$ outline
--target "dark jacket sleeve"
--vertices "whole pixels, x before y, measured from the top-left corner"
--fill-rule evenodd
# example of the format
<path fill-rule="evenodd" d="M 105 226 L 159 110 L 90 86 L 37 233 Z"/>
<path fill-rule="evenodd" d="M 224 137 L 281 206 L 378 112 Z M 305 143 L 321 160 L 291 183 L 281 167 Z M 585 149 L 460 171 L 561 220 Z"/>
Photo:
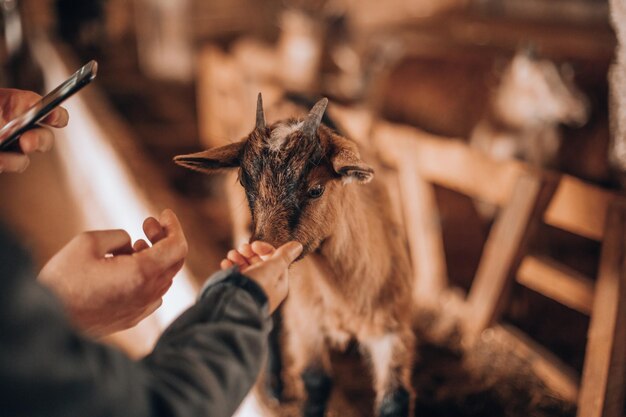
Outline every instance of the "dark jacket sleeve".
<path fill-rule="evenodd" d="M 0 234 L 0 416 L 89 416 L 93 417 L 192 416 L 226 417 L 232 415 L 255 381 L 267 353 L 267 338 L 271 325 L 265 295 L 256 284 L 234 271 L 222 275 L 203 291 L 202 297 L 164 332 L 151 354 L 140 361 L 132 361 L 119 351 L 84 339 L 68 325 L 60 305 L 51 293 L 36 283 L 28 258 L 23 251 L 4 234 Z"/>

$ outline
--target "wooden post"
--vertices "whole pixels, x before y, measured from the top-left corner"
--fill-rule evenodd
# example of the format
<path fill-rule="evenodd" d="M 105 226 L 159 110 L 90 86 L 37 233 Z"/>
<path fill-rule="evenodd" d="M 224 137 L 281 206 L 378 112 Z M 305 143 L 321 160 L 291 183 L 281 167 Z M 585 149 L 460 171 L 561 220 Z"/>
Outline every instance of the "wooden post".
<path fill-rule="evenodd" d="M 547 191 L 546 184 L 538 176 L 531 174 L 524 174 L 519 178 L 510 200 L 499 215 L 487 240 L 475 280 L 468 298 L 469 312 L 464 324 L 467 340 L 470 344 L 475 341 L 480 332 L 492 324 L 499 313 L 513 278 L 513 274 L 518 266 L 529 235 L 530 223 L 538 212 L 543 191 Z"/>
<path fill-rule="evenodd" d="M 615 53 L 615 57 L 608 74 L 609 88 L 609 107 L 610 129 L 609 161 L 612 167 L 619 173 L 623 187 L 626 183 L 626 95 L 623 94 L 626 89 L 626 3 L 622 0 L 610 0 L 610 15 L 613 28 L 617 38 L 617 47 Z"/>
<path fill-rule="evenodd" d="M 447 275 L 441 227 L 438 214 L 433 186 L 425 181 L 414 167 L 415 163 L 411 159 L 411 154 L 405 154 L 399 168 L 399 183 L 402 196 L 402 206 L 403 216 L 410 248 L 410 254 L 413 267 L 415 283 L 414 296 L 416 301 L 422 306 L 426 303 L 431 303 L 437 300 L 441 291 L 447 287 Z"/>
<path fill-rule="evenodd" d="M 577 417 L 615 417 L 622 416 L 624 401 L 624 384 L 626 349 L 626 203 L 619 201 L 610 206 L 606 225 L 599 272 L 589 330 Z"/>

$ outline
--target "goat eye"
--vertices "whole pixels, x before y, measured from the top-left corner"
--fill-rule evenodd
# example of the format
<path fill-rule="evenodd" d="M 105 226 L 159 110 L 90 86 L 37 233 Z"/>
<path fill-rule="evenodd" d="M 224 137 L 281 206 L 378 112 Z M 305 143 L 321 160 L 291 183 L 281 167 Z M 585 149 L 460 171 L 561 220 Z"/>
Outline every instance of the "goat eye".
<path fill-rule="evenodd" d="M 321 197 L 324 192 L 324 186 L 322 185 L 318 185 L 311 187 L 308 191 L 308 196 L 313 199 L 315 199 Z"/>

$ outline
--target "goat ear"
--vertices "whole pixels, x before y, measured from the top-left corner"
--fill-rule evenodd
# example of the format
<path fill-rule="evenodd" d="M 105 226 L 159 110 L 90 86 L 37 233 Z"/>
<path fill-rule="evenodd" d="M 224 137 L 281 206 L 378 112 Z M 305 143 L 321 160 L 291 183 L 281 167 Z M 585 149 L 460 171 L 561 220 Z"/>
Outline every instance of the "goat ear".
<path fill-rule="evenodd" d="M 245 142 L 241 141 L 220 147 L 214 148 L 204 151 L 196 153 L 176 156 L 173 160 L 177 164 L 190 169 L 206 173 L 212 173 L 224 169 L 240 167 L 240 156 Z"/>
<path fill-rule="evenodd" d="M 340 136 L 333 135 L 332 139 L 333 149 L 330 158 L 331 163 L 335 172 L 343 177 L 344 185 L 353 181 L 363 184 L 370 182 L 374 176 L 374 169 L 361 160 L 356 144 Z"/>

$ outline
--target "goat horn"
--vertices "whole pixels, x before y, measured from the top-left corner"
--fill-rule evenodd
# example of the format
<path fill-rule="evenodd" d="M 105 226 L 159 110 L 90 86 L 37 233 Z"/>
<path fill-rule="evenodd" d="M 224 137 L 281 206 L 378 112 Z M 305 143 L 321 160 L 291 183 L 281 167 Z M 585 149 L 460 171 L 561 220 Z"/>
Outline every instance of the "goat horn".
<path fill-rule="evenodd" d="M 259 92 L 257 100 L 256 119 L 256 129 L 260 131 L 264 131 L 266 127 L 263 105 L 262 96 L 260 92 Z"/>
<path fill-rule="evenodd" d="M 305 137 L 310 138 L 314 138 L 328 104 L 328 98 L 322 98 L 312 108 L 304 122 L 302 129 L 301 129 Z"/>

